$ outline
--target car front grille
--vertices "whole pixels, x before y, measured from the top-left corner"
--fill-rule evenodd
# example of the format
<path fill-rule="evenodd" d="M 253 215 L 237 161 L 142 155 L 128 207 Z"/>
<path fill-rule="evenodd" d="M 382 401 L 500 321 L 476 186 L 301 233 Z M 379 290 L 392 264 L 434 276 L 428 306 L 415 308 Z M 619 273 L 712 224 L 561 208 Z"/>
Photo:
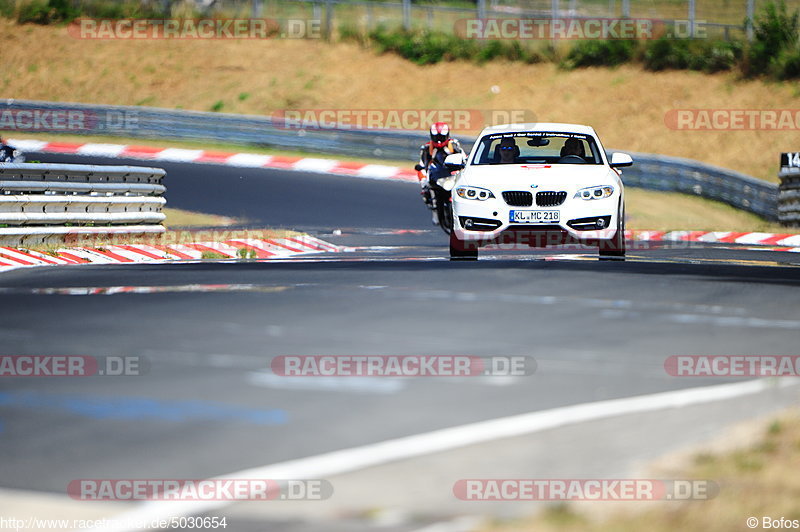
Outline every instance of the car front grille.
<path fill-rule="evenodd" d="M 510 206 L 525 207 L 530 207 L 533 203 L 533 193 L 526 191 L 506 191 L 502 193 L 504 201 Z"/>
<path fill-rule="evenodd" d="M 543 191 L 536 194 L 536 202 L 537 206 L 548 207 L 558 206 L 564 203 L 564 202 L 568 194 L 564 191 L 554 192 L 556 191 Z"/>

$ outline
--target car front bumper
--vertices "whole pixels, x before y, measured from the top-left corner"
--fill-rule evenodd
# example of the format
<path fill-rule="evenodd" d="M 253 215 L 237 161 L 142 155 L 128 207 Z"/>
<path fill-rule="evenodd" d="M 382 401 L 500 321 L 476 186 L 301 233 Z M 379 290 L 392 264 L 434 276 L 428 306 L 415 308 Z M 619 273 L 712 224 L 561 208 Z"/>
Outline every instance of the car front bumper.
<path fill-rule="evenodd" d="M 578 198 L 568 198 L 562 205 L 551 207 L 516 207 L 507 205 L 502 199 L 494 198 L 483 201 L 470 200 L 453 197 L 454 222 L 454 234 L 458 240 L 480 245 L 513 243 L 533 247 L 542 247 L 570 243 L 578 243 L 591 245 L 614 238 L 618 228 L 619 192 L 607 198 L 596 200 L 585 200 Z M 539 223 L 522 223 L 511 221 L 511 211 L 558 211 L 558 221 L 544 220 Z M 603 226 L 601 230 L 597 225 L 597 220 L 602 220 Z"/>

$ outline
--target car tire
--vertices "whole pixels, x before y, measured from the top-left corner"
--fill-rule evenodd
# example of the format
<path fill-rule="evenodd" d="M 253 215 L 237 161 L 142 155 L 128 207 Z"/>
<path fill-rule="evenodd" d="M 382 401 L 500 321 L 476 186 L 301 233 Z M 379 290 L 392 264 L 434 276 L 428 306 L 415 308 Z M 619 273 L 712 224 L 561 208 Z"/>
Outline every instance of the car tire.
<path fill-rule="evenodd" d="M 478 259 L 478 248 L 477 244 L 473 244 L 469 245 L 465 242 L 460 240 L 456 237 L 455 232 L 450 232 L 450 260 L 452 261 L 461 260 L 459 261 L 471 260 L 473 261 Z"/>
<path fill-rule="evenodd" d="M 621 204 L 618 214 L 617 221 L 617 230 L 613 239 L 600 241 L 599 248 L 599 256 L 600 260 L 624 260 L 626 253 L 625 228 L 625 215 L 624 204 Z"/>

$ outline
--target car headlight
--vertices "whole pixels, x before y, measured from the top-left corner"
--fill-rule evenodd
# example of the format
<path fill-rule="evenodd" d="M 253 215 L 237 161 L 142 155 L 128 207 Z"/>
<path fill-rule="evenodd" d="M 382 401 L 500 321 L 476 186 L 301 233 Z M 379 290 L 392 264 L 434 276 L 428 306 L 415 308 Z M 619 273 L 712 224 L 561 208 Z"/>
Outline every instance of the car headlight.
<path fill-rule="evenodd" d="M 460 198 L 480 201 L 484 201 L 491 198 L 496 198 L 491 191 L 482 188 L 469 186 L 460 186 L 456 188 L 456 193 Z"/>
<path fill-rule="evenodd" d="M 586 200 L 604 199 L 611 196 L 614 191 L 614 187 L 606 185 L 607 186 L 601 186 L 589 187 L 578 190 L 574 197 L 574 199 L 580 198 Z"/>

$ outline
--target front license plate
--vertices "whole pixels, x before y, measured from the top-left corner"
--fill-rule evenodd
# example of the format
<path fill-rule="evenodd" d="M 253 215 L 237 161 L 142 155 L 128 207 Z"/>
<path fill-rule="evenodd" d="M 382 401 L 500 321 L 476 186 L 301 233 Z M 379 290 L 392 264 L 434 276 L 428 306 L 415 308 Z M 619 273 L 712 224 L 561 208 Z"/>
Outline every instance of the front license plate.
<path fill-rule="evenodd" d="M 529 223 L 533 224 L 540 223 L 558 223 L 560 220 L 560 211 L 544 210 L 510 210 L 509 221 L 512 223 Z"/>

